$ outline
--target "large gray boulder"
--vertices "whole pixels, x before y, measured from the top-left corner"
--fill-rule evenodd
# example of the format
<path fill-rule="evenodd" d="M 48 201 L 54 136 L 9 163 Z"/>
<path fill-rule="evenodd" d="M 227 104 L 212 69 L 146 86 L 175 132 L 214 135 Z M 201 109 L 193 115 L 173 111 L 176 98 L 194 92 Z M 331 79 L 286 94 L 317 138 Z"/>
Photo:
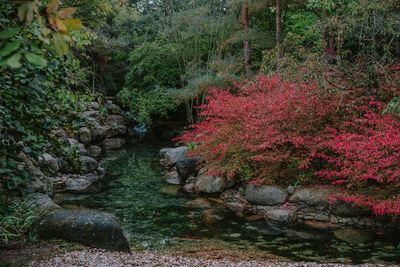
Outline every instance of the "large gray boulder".
<path fill-rule="evenodd" d="M 195 188 L 198 193 L 208 193 L 206 194 L 220 193 L 224 191 L 224 190 L 233 186 L 234 185 L 234 181 L 218 176 L 199 175 L 195 183 Z"/>
<path fill-rule="evenodd" d="M 314 207 L 322 207 L 327 208 L 329 204 L 329 202 L 328 198 L 334 193 L 332 189 L 324 188 L 301 188 L 296 190 L 289 200 L 290 202 L 306 204 L 306 205 Z"/>
<path fill-rule="evenodd" d="M 282 188 L 277 186 L 259 185 L 249 184 L 246 188 L 245 194 L 245 198 L 251 203 L 258 205 L 267 206 L 274 206 L 279 205 L 285 203 L 288 196 L 288 194 L 286 190 Z"/>
<path fill-rule="evenodd" d="M 120 251 L 129 252 L 130 250 L 129 243 L 124 235 L 118 219 L 113 215 L 108 213 L 88 210 L 58 210 L 52 212 L 43 219 L 39 224 L 37 229 L 39 238 L 44 239 L 61 239 L 72 242 L 77 242 L 87 246 L 115 251 Z"/>
<path fill-rule="evenodd" d="M 164 157 L 165 161 L 165 164 L 169 166 L 174 166 L 178 161 L 183 160 L 186 158 L 189 150 L 188 147 L 183 146 L 172 149 L 167 150 Z"/>

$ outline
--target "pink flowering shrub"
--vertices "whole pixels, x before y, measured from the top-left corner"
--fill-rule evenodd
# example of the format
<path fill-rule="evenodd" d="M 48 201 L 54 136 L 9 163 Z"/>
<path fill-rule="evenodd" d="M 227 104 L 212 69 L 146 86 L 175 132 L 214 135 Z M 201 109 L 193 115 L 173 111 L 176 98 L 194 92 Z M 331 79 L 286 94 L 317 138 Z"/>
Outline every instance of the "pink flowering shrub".
<path fill-rule="evenodd" d="M 337 95 L 324 95 L 313 85 L 284 82 L 278 77 L 270 78 L 261 75 L 256 82 L 239 85 L 235 93 L 213 88 L 207 99 L 207 104 L 198 108 L 203 119 L 178 139 L 183 142 L 193 142 L 199 144 L 193 153 L 205 159 L 211 171 L 216 174 L 223 174 L 229 177 L 238 176 L 243 179 L 251 179 L 268 183 L 289 184 L 301 177 L 307 177 L 306 182 L 310 184 L 328 183 L 345 189 L 350 193 L 341 197 L 346 201 L 369 207 L 377 214 L 400 214 L 399 194 L 400 182 L 400 120 L 395 115 L 381 114 L 385 104 L 370 99 L 358 98 L 354 101 L 350 98 Z"/>

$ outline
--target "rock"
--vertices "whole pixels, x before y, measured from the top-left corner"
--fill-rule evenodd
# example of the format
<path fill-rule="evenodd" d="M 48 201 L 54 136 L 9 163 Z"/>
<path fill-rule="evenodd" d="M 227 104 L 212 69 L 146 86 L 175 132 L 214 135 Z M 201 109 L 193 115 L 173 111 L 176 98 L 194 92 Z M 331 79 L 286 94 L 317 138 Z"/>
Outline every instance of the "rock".
<path fill-rule="evenodd" d="M 193 183 L 189 183 L 183 186 L 183 190 L 188 193 L 195 193 L 196 191 L 196 185 Z"/>
<path fill-rule="evenodd" d="M 125 135 L 127 133 L 127 129 L 128 129 L 126 125 L 117 125 L 109 128 L 107 132 L 107 137 L 110 138 L 117 136 Z"/>
<path fill-rule="evenodd" d="M 179 161 L 185 159 L 189 150 L 187 147 L 183 146 L 180 147 L 168 150 L 165 154 L 165 161 L 166 165 L 171 166 L 175 165 L 177 161 Z"/>
<path fill-rule="evenodd" d="M 180 160 L 176 162 L 176 169 L 180 177 L 182 177 L 184 181 L 185 180 L 192 175 L 195 176 L 199 175 L 198 174 L 197 166 L 198 158 L 188 158 L 186 159 Z"/>
<path fill-rule="evenodd" d="M 108 103 L 104 106 L 107 108 L 109 114 L 121 114 L 123 113 L 122 109 L 118 106 L 112 103 Z"/>
<path fill-rule="evenodd" d="M 323 230 L 327 230 L 336 229 L 340 227 L 336 224 L 335 224 L 328 222 L 323 222 L 311 220 L 308 220 L 304 222 L 304 225 L 308 227 L 309 228 Z"/>
<path fill-rule="evenodd" d="M 126 141 L 124 139 L 120 138 L 108 138 L 103 141 L 103 148 L 107 150 L 116 149 L 120 148 L 124 145 Z"/>
<path fill-rule="evenodd" d="M 82 113 L 82 117 L 87 118 L 96 118 L 100 116 L 100 112 L 97 110 L 87 110 L 89 111 L 85 111 Z"/>
<path fill-rule="evenodd" d="M 225 209 L 209 209 L 204 211 L 201 213 L 203 220 L 206 224 L 214 224 L 224 219 L 228 213 L 229 212 Z"/>
<path fill-rule="evenodd" d="M 205 198 L 198 198 L 187 202 L 185 205 L 186 206 L 191 208 L 208 209 L 212 207 L 212 203 L 208 200 Z"/>
<path fill-rule="evenodd" d="M 332 213 L 332 214 L 336 215 L 340 217 L 366 217 L 371 215 L 371 213 L 369 210 L 362 207 L 357 206 L 353 203 L 350 203 L 339 200 L 338 200 L 333 203 L 331 203 L 330 209 Z"/>
<path fill-rule="evenodd" d="M 37 209 L 46 210 L 61 209 L 59 208 L 61 207 L 54 203 L 54 201 L 48 196 L 44 194 L 40 193 L 33 193 L 35 194 L 26 195 L 28 196 L 24 197 L 23 202 L 30 208 Z"/>
<path fill-rule="evenodd" d="M 169 151 L 175 149 L 173 148 L 162 148 L 159 153 L 162 158 L 165 158 L 166 153 L 169 152 Z"/>
<path fill-rule="evenodd" d="M 97 157 L 101 155 L 102 151 L 102 150 L 99 146 L 95 145 L 90 145 L 92 146 L 88 147 L 89 155 L 92 157 Z"/>
<path fill-rule="evenodd" d="M 283 189 L 277 186 L 258 185 L 250 184 L 246 186 L 245 197 L 250 203 L 260 205 L 269 206 L 273 206 L 283 204 L 286 200 L 288 196 L 287 192 Z"/>
<path fill-rule="evenodd" d="M 100 178 L 101 177 L 97 174 L 93 173 L 89 173 L 81 177 L 84 179 L 88 181 L 93 184 L 93 183 L 97 182 Z"/>
<path fill-rule="evenodd" d="M 328 222 L 330 219 L 329 215 L 328 215 L 321 213 L 317 213 L 314 219 L 317 221 L 326 222 Z"/>
<path fill-rule="evenodd" d="M 71 138 L 68 138 L 66 139 L 70 146 L 70 148 L 67 148 L 66 153 L 66 154 L 70 154 L 71 153 L 71 149 L 76 149 L 78 150 L 80 155 L 85 156 L 89 155 L 89 153 L 86 149 L 84 145 L 75 139 Z"/>
<path fill-rule="evenodd" d="M 173 196 L 178 196 L 182 194 L 179 192 L 180 188 L 179 186 L 173 185 L 166 185 L 162 187 L 161 187 L 159 191 L 160 193 Z"/>
<path fill-rule="evenodd" d="M 295 191 L 295 187 L 293 186 L 288 186 L 286 191 L 287 191 L 288 194 L 293 194 Z"/>
<path fill-rule="evenodd" d="M 79 141 L 86 145 L 91 143 L 92 141 L 92 135 L 91 130 L 87 127 L 83 127 L 78 130 L 79 137 Z"/>
<path fill-rule="evenodd" d="M 252 222 L 264 220 L 264 216 L 259 214 L 253 214 L 255 215 L 250 215 L 245 217 L 245 220 L 249 222 Z"/>
<path fill-rule="evenodd" d="M 179 176 L 177 172 L 173 171 L 173 172 L 168 173 L 165 175 L 166 181 L 168 184 L 175 185 L 180 185 L 181 183 L 180 177 Z"/>
<path fill-rule="evenodd" d="M 212 194 L 213 193 L 219 193 L 230 187 L 234 185 L 234 181 L 232 180 L 228 180 L 222 177 L 216 176 L 211 176 L 203 175 L 198 177 L 195 183 L 196 189 L 197 192 L 204 193 Z"/>
<path fill-rule="evenodd" d="M 333 232 L 334 236 L 338 239 L 346 242 L 352 244 L 357 244 L 370 242 L 374 240 L 374 234 L 370 231 L 366 231 L 354 229 L 338 229 Z"/>
<path fill-rule="evenodd" d="M 61 239 L 72 242 L 77 242 L 87 246 L 115 251 L 119 251 L 130 252 L 129 245 L 118 220 L 115 216 L 108 213 L 88 210 L 58 210 L 60 211 L 55 211 L 46 216 L 38 225 L 38 236 L 42 239 Z"/>
<path fill-rule="evenodd" d="M 112 127 L 115 127 L 121 125 L 127 125 L 127 123 L 124 117 L 120 115 L 108 115 L 106 119 L 108 125 Z"/>
<path fill-rule="evenodd" d="M 98 166 L 98 162 L 93 158 L 88 156 L 81 156 L 80 159 L 85 169 L 85 173 L 89 173 L 94 171 L 97 170 Z"/>
<path fill-rule="evenodd" d="M 289 229 L 287 233 L 286 232 L 286 237 L 292 240 L 302 241 L 303 240 L 320 240 L 329 239 L 329 236 L 324 234 L 313 231 L 305 231 Z"/>
<path fill-rule="evenodd" d="M 79 179 L 71 178 L 69 179 L 67 179 L 65 183 L 65 190 L 73 192 L 84 192 L 90 187 L 91 183 L 91 182 L 83 178 L 77 178 Z"/>
<path fill-rule="evenodd" d="M 293 210 L 281 208 L 273 208 L 275 209 L 268 210 L 265 215 L 265 218 L 268 220 L 278 224 L 288 224 L 295 220 L 296 216 L 295 211 Z"/>
<path fill-rule="evenodd" d="M 94 110 L 99 110 L 100 108 L 100 104 L 97 102 L 91 102 L 90 104 L 90 108 Z"/>
<path fill-rule="evenodd" d="M 97 142 L 102 140 L 106 137 L 108 132 L 110 131 L 110 127 L 109 126 L 105 126 L 98 124 L 94 124 L 91 128 L 92 138 L 94 142 Z"/>
<path fill-rule="evenodd" d="M 300 188 L 292 195 L 291 196 L 289 200 L 291 202 L 297 203 L 301 203 L 314 207 L 320 207 L 327 208 L 329 204 L 328 198 L 334 193 L 331 189 L 317 188 Z"/>
<path fill-rule="evenodd" d="M 41 165 L 45 165 L 52 174 L 56 173 L 58 172 L 60 168 L 58 159 L 55 158 L 51 155 L 47 153 L 45 153 L 40 157 L 42 158 Z"/>

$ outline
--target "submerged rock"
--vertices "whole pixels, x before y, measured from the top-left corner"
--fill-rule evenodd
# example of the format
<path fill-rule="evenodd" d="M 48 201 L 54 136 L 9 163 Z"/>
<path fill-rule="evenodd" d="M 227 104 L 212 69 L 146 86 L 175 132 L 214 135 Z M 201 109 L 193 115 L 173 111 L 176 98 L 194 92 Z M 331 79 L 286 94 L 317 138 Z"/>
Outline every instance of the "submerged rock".
<path fill-rule="evenodd" d="M 42 239 L 61 239 L 72 242 L 77 242 L 87 246 L 115 251 L 120 251 L 129 252 L 130 248 L 127 240 L 123 233 L 123 231 L 118 220 L 115 216 L 108 213 L 88 210 L 57 210 L 59 211 L 54 211 L 45 217 L 38 225 L 38 236 Z"/>
<path fill-rule="evenodd" d="M 334 230 L 334 235 L 336 238 L 351 244 L 357 244 L 370 242 L 375 239 L 374 238 L 374 234 L 370 231 L 366 231 L 354 229 L 339 229 L 335 231 Z"/>
<path fill-rule="evenodd" d="M 121 148 L 125 143 L 126 141 L 124 139 L 120 138 L 108 138 L 103 141 L 103 145 L 104 149 L 108 150 Z"/>
<path fill-rule="evenodd" d="M 185 206 L 193 208 L 205 209 L 210 208 L 213 206 L 211 202 L 205 198 L 198 198 L 187 202 L 185 205 Z"/>
<path fill-rule="evenodd" d="M 289 194 L 284 189 L 277 186 L 258 185 L 250 184 L 246 187 L 245 197 L 249 202 L 254 204 L 268 206 L 273 206 L 283 204 L 286 200 Z"/>

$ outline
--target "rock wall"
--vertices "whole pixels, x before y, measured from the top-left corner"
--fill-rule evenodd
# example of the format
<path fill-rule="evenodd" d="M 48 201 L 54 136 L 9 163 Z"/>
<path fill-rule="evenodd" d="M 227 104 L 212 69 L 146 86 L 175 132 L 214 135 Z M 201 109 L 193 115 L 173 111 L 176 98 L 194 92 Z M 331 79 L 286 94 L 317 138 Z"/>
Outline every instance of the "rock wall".
<path fill-rule="evenodd" d="M 184 147 L 178 148 L 165 148 L 160 151 L 161 163 L 166 169 L 166 182 L 173 184 L 180 184 L 186 193 L 203 195 L 208 194 L 217 195 L 222 201 L 225 207 L 233 211 L 239 216 L 254 220 L 264 220 L 268 223 L 284 226 L 288 226 L 292 224 L 302 224 L 312 228 L 321 229 L 366 229 L 383 232 L 393 231 L 400 232 L 400 216 L 374 216 L 366 209 L 341 201 L 330 202 L 329 197 L 337 193 L 334 188 L 326 187 L 297 187 L 291 186 L 284 188 L 273 185 L 267 185 L 245 184 L 217 176 L 207 176 L 205 168 L 201 166 L 200 159 L 188 158 L 188 148 Z"/>

